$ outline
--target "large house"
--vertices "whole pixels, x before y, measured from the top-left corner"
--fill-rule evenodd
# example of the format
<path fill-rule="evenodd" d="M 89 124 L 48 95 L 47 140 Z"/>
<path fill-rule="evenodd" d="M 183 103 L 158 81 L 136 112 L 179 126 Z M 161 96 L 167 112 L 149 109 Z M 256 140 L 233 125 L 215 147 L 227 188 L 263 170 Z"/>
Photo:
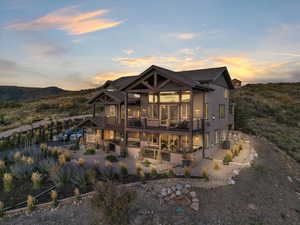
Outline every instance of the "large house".
<path fill-rule="evenodd" d="M 233 106 L 229 98 L 229 91 L 234 88 L 230 76 L 226 67 L 175 72 L 167 69 L 152 65 L 152 66 L 137 76 L 122 77 L 113 81 L 107 81 L 100 90 L 89 102 L 93 107 L 93 116 L 79 125 L 85 129 L 85 133 L 83 141 L 86 146 L 106 151 L 114 151 L 123 156 L 152 160 L 167 161 L 174 165 L 180 164 L 192 161 L 196 162 L 204 157 L 209 157 L 213 151 L 222 146 L 227 137 L 229 130 L 233 129 L 234 123 Z"/>

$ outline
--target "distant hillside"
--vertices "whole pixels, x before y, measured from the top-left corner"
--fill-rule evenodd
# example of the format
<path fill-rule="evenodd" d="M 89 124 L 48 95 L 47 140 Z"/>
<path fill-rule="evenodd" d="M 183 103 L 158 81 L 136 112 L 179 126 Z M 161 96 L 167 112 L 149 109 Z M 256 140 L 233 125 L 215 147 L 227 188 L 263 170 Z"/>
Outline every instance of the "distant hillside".
<path fill-rule="evenodd" d="M 56 87 L 36 88 L 27 87 L 7 86 L 0 86 L 0 101 L 10 101 L 31 100 L 36 100 L 45 97 L 68 93 L 70 92 Z"/>
<path fill-rule="evenodd" d="M 274 83 L 272 84 L 249 84 L 239 89 L 234 90 L 232 94 L 233 100 L 236 104 L 236 128 L 247 133 L 263 136 L 275 144 L 281 149 L 287 152 L 291 156 L 299 162 L 300 162 L 300 83 Z"/>

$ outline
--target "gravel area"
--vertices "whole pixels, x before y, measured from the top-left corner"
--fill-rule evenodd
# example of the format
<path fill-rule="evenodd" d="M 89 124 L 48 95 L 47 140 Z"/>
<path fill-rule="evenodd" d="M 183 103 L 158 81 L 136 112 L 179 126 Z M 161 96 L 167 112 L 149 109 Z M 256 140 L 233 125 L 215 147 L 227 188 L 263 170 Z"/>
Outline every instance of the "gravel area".
<path fill-rule="evenodd" d="M 272 145 L 263 140 L 253 139 L 254 147 L 258 155 L 252 167 L 242 169 L 237 177 L 235 177 L 236 184 L 218 187 L 211 189 L 207 188 L 191 187 L 191 191 L 195 191 L 196 195 L 199 200 L 199 210 L 196 211 L 179 201 L 173 200 L 165 201 L 160 195 L 159 191 L 164 186 L 159 182 L 151 182 L 145 185 L 140 185 L 133 187 L 137 192 L 137 197 L 130 212 L 132 225 L 286 225 L 300 225 L 300 165 L 279 151 Z M 96 225 L 95 219 L 98 215 L 90 208 L 88 200 L 84 200 L 81 204 L 71 204 L 62 206 L 56 210 L 43 210 L 34 212 L 30 215 L 20 215 L 2 219 L 0 225 L 63 225 L 71 224 L 86 225 Z M 175 184 L 176 180 L 167 182 L 170 187 Z"/>

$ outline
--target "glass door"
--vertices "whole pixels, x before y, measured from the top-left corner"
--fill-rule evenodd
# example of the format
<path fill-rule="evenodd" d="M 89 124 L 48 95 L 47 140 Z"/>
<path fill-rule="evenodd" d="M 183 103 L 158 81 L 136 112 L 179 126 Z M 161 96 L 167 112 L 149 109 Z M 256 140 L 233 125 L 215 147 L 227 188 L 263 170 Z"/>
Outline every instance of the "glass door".
<path fill-rule="evenodd" d="M 168 111 L 169 111 L 168 109 L 168 105 L 160 105 L 160 125 L 163 126 L 167 126 L 168 124 L 169 115 L 167 114 L 169 114 Z"/>

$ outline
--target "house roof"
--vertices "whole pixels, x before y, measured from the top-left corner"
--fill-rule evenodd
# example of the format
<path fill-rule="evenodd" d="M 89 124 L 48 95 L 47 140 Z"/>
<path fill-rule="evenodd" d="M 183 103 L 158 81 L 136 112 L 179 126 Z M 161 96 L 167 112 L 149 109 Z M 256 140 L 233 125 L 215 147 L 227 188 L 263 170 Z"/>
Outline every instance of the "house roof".
<path fill-rule="evenodd" d="M 111 91 L 101 90 L 91 99 L 87 102 L 90 104 L 94 103 L 98 98 L 100 96 L 103 94 L 108 96 L 112 98 L 116 101 L 117 104 L 123 103 L 125 100 L 126 94 L 124 92 L 118 91 Z M 129 97 L 128 98 L 128 103 L 130 104 L 137 103 L 139 100 L 140 99 Z"/>
<path fill-rule="evenodd" d="M 117 89 L 118 90 L 122 89 L 122 87 L 126 86 L 130 83 L 136 80 L 139 76 L 124 76 L 110 82 L 112 83 L 108 84 L 110 85 Z"/>
<path fill-rule="evenodd" d="M 146 74 L 152 70 L 155 70 L 170 77 L 171 78 L 193 88 L 207 89 L 207 87 L 203 85 L 207 83 L 208 82 L 213 82 L 217 80 L 220 75 L 224 74 L 226 82 L 227 82 L 228 86 L 232 89 L 234 88 L 232 84 L 230 76 L 226 67 L 222 67 L 203 69 L 196 70 L 182 71 L 178 71 L 178 72 L 167 69 L 154 65 L 153 65 L 150 67 L 134 79 L 134 81 L 130 82 L 126 85 L 125 84 L 121 90 L 122 90 L 126 89 L 129 85 L 141 78 Z"/>

